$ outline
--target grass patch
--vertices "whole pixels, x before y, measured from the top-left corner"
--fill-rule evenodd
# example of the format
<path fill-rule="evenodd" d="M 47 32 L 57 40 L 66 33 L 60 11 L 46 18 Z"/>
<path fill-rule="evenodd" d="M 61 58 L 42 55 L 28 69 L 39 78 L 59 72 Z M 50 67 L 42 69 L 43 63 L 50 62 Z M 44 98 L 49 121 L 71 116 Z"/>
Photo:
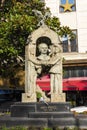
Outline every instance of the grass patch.
<path fill-rule="evenodd" d="M 8 127 L 2 126 L 4 127 L 0 127 L 0 130 L 87 130 L 87 129 L 81 129 L 77 127 L 73 128 L 69 128 L 69 126 L 67 129 L 67 127 L 60 129 L 62 128 L 55 127 L 51 128 L 47 127 L 42 128 L 44 127 L 34 127 L 32 126 L 28 127 L 24 127 L 20 126 L 7 128 Z"/>

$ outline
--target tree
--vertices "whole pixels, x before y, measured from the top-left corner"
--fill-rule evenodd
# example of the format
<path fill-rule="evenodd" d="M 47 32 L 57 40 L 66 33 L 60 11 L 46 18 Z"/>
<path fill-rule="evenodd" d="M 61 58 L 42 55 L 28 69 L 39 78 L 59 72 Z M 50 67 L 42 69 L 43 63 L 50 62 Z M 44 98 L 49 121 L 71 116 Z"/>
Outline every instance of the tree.
<path fill-rule="evenodd" d="M 38 28 L 38 26 L 37 26 L 40 20 L 40 17 L 35 15 L 35 12 L 32 10 L 37 10 L 42 12 L 43 16 L 46 12 L 50 12 L 48 8 L 45 8 L 45 4 L 39 0 L 1 0 L 0 7 L 0 64 L 0 72 L 2 76 L 6 77 L 9 76 L 7 75 L 12 76 L 13 68 L 16 66 L 24 66 L 24 62 L 25 46 L 28 35 L 32 33 L 31 32 Z M 72 32 L 69 27 L 65 26 L 62 27 L 58 18 L 54 17 L 47 17 L 49 18 L 45 19 L 45 23 L 52 29 L 57 32 L 60 36 L 63 36 L 65 34 L 69 34 L 71 38 L 72 35 L 73 37 Z"/>

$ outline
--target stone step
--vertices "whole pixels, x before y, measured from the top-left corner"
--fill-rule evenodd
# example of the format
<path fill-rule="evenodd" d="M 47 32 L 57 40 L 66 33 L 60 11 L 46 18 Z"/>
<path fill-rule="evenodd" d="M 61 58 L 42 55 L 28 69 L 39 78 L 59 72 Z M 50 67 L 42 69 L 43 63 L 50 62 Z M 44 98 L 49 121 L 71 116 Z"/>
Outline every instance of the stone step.
<path fill-rule="evenodd" d="M 71 127 L 69 128 L 73 127 L 76 127 L 76 122 L 75 118 L 57 118 L 53 119 L 41 118 L 31 118 L 23 117 L 25 118 L 18 117 L 20 118 L 16 117 L 11 117 L 5 116 L 7 117 L 0 117 L 0 126 L 12 127 L 17 126 L 23 126 L 30 127 L 28 126 L 43 127 L 56 127 L 60 128 Z"/>
<path fill-rule="evenodd" d="M 82 116 L 77 116 L 77 122 L 80 128 L 85 129 L 87 129 L 87 115 L 80 115 Z"/>
<path fill-rule="evenodd" d="M 71 128 L 72 127 L 76 128 L 74 127 L 77 127 L 77 122 L 75 118 L 55 118 L 53 119 L 49 119 L 48 122 L 48 126 L 53 127 L 57 127 L 61 128 L 70 127 Z"/>
<path fill-rule="evenodd" d="M 44 118 L 35 118 L 21 117 L 23 118 L 19 117 L 15 117 L 5 116 L 1 116 L 0 119 L 0 127 L 3 126 L 9 127 L 20 126 L 24 126 L 28 127 L 28 126 L 43 127 L 51 127 L 66 128 L 66 127 L 69 128 L 67 127 L 72 128 L 72 127 L 74 128 L 76 127 L 80 129 L 87 129 L 87 117 L 83 116 L 84 117 L 79 117 L 73 118 L 75 117 L 70 118 L 72 117 L 68 118 L 70 117 L 66 118 L 67 117 L 61 118 L 48 118 L 50 119 Z"/>
<path fill-rule="evenodd" d="M 71 112 L 40 112 L 42 113 L 38 112 L 30 112 L 28 115 L 29 118 L 67 118 L 74 117 L 74 114 Z"/>
<path fill-rule="evenodd" d="M 48 120 L 44 118 L 45 119 L 41 118 L 37 118 L 39 119 L 34 118 L 30 119 L 32 118 L 22 117 L 23 118 L 19 117 L 13 117 L 7 116 L 3 116 L 1 117 L 0 118 L 0 128 L 1 126 L 12 127 L 16 127 L 14 126 L 18 127 L 16 126 L 22 126 L 27 127 L 31 126 L 35 127 L 33 126 L 38 127 L 47 127 L 48 125 Z"/>

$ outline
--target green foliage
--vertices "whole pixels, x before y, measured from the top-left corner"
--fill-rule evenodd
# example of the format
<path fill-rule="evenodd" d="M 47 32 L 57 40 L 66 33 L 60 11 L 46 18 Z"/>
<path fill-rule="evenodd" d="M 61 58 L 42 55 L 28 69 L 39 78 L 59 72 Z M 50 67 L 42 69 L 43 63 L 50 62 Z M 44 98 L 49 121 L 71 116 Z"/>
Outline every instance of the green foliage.
<path fill-rule="evenodd" d="M 0 130 L 29 130 L 25 127 L 20 126 L 8 128 L 4 126 L 2 127 L 0 127 Z"/>
<path fill-rule="evenodd" d="M 0 64 L 1 62 L 0 68 L 2 68 L 1 70 L 1 74 L 5 76 L 5 73 L 7 69 L 8 68 L 12 67 L 11 68 L 16 64 L 18 64 L 24 61 L 24 57 L 25 51 L 24 53 L 25 48 L 25 44 L 28 36 L 31 32 L 37 28 L 38 19 L 37 19 L 35 15 L 32 11 L 34 9 L 38 9 L 44 12 L 44 4 L 38 0 L 31 0 L 33 1 L 25 0 L 9 0 L 4 2 L 3 8 L 1 8 L 0 17 Z"/>
<path fill-rule="evenodd" d="M 4 0 L 3 4 L 0 3 L 1 4 L 0 11 L 0 64 L 0 72 L 2 76 L 6 76 L 9 74 L 6 74 L 8 71 L 10 67 L 13 72 L 12 68 L 17 65 L 24 65 L 24 64 L 25 46 L 28 35 L 32 33 L 31 32 L 38 28 L 38 23 L 40 20 L 40 18 L 34 14 L 33 10 L 37 10 L 41 11 L 43 15 L 50 9 L 46 8 L 45 10 L 45 4 L 39 0 Z M 61 25 L 59 19 L 55 17 L 49 18 L 47 18 L 45 22 L 49 27 L 55 31 L 61 36 L 63 36 L 63 34 L 69 34 L 71 37 L 72 35 L 72 33 L 69 27 L 61 27 Z"/>
<path fill-rule="evenodd" d="M 45 128 L 42 130 L 52 130 L 54 129 L 47 127 L 49 128 Z"/>
<path fill-rule="evenodd" d="M 42 97 L 42 94 L 39 92 L 36 93 L 38 99 Z"/>
<path fill-rule="evenodd" d="M 27 128 L 28 127 L 24 127 L 20 126 L 8 128 L 3 126 L 4 127 L 0 127 L 0 130 L 54 130 L 52 128 L 46 127 L 45 128 L 41 127 L 37 127 L 31 126 Z"/>
<path fill-rule="evenodd" d="M 46 23 L 52 30 L 56 31 L 56 32 L 60 30 L 60 22 L 58 18 L 54 17 L 50 18 L 49 17 L 46 21 Z"/>
<path fill-rule="evenodd" d="M 77 127 L 73 127 L 75 128 L 71 127 L 59 128 L 57 127 L 53 128 L 55 127 L 51 128 L 47 127 L 39 127 L 31 126 L 27 128 L 28 127 L 19 126 L 7 128 L 8 127 L 2 126 L 4 127 L 0 127 L 0 130 L 83 130 Z M 86 128 L 85 130 L 87 130 Z"/>
<path fill-rule="evenodd" d="M 20 126 L 16 127 L 12 127 L 11 130 L 27 130 L 27 128 L 25 127 Z"/>

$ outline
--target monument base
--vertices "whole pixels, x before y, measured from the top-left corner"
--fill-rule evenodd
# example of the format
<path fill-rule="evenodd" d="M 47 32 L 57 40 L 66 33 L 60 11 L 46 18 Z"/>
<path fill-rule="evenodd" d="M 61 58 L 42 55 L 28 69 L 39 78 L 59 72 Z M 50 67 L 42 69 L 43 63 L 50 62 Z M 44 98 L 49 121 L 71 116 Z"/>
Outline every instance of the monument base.
<path fill-rule="evenodd" d="M 53 93 L 52 95 L 51 93 L 51 102 L 66 102 L 66 98 L 65 93 L 57 94 Z"/>
<path fill-rule="evenodd" d="M 11 106 L 11 115 L 1 116 L 0 119 L 0 128 L 1 126 L 12 127 L 18 126 L 31 127 L 29 126 L 37 128 L 35 129 L 41 128 L 43 128 L 42 129 L 47 127 L 48 128 L 56 129 L 56 127 L 62 129 L 70 128 L 71 129 L 76 128 L 81 129 L 86 129 L 87 127 L 87 120 L 86 116 L 80 116 L 82 115 L 76 117 L 70 110 L 71 108 L 71 106 L 69 102 L 61 103 L 63 102 L 57 103 L 49 103 L 48 105 L 44 103 L 36 102 L 38 103 L 34 102 L 24 103 L 18 102 Z"/>
<path fill-rule="evenodd" d="M 22 102 L 37 102 L 36 93 L 34 93 L 31 95 L 28 93 L 23 93 L 22 96 Z"/>
<path fill-rule="evenodd" d="M 48 127 L 55 127 L 55 126 L 59 128 L 72 127 L 76 127 L 76 118 L 75 120 L 74 115 L 71 111 L 70 113 L 70 109 L 71 107 L 69 102 L 63 103 L 62 102 L 56 103 L 58 102 L 54 103 L 50 103 L 50 101 L 48 104 L 40 102 L 34 103 L 35 102 L 24 103 L 18 102 L 20 103 L 15 103 L 15 104 L 11 106 L 11 115 L 10 119 L 11 125 L 13 121 L 13 127 L 16 123 L 16 126 L 21 125 L 21 126 L 24 125 L 27 127 L 28 126 L 43 127 L 41 126 Z M 2 123 L 6 123 L 4 120 Z M 9 124 L 7 123 L 6 125 L 8 126 Z"/>

